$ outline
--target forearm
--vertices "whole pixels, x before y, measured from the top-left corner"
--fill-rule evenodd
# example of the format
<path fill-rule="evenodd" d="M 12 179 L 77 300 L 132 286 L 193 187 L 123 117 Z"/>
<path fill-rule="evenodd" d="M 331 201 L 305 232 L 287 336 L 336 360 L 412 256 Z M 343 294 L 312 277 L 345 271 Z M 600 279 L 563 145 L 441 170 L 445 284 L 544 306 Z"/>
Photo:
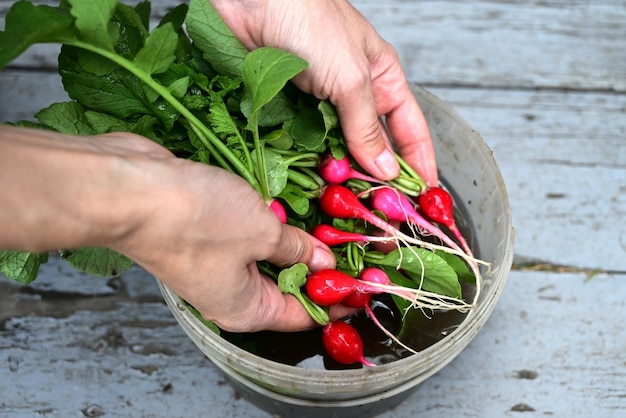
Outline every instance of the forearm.
<path fill-rule="evenodd" d="M 101 151 L 95 138 L 80 138 L 47 131 L 14 128 L 1 126 L 0 131 L 0 183 L 2 190 L 0 197 L 0 248 L 41 252 L 62 248 L 74 248 L 84 246 L 105 246 L 127 233 L 132 221 L 133 202 L 121 198 L 129 195 L 124 191 L 129 185 L 124 183 L 124 170 L 128 169 L 124 158 Z"/>

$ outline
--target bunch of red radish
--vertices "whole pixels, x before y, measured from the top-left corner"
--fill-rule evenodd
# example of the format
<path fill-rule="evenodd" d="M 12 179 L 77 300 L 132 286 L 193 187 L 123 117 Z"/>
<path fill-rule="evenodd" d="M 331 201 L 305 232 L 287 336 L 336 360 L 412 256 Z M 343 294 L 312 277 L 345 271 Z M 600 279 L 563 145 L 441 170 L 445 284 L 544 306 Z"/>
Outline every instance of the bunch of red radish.
<path fill-rule="evenodd" d="M 384 333 L 390 336 L 389 332 L 379 323 L 370 305 L 372 296 L 384 292 L 383 287 L 389 293 L 411 298 L 411 294 L 404 294 L 400 287 L 393 285 L 386 273 L 382 270 L 374 267 L 368 267 L 362 271 L 358 280 L 337 270 L 328 269 L 313 273 L 309 276 L 305 285 L 307 294 L 311 300 L 321 306 L 329 306 L 340 304 L 350 307 L 365 309 L 368 315 Z M 349 364 L 360 362 L 368 366 L 375 366 L 365 359 L 363 353 L 363 342 L 356 329 L 345 321 L 335 320 L 324 326 L 322 336 L 322 343 L 328 355 L 336 361 L 343 364 Z"/>
<path fill-rule="evenodd" d="M 347 157 L 336 159 L 330 153 L 323 158 L 319 168 L 319 174 L 327 183 L 319 197 L 319 207 L 330 218 L 360 220 L 379 229 L 382 234 L 370 235 L 340 230 L 328 224 L 315 225 L 310 233 L 331 247 L 354 242 L 359 244 L 392 242 L 398 245 L 415 245 L 433 250 L 437 249 L 458 255 L 464 259 L 476 277 L 476 299 L 478 295 L 480 281 L 479 260 L 475 259 L 467 243 L 455 223 L 453 200 L 447 190 L 437 187 L 424 187 L 414 196 L 410 196 L 396 187 L 366 175 L 353 168 Z M 414 307 L 430 309 L 470 309 L 474 305 L 459 301 L 447 301 L 445 297 L 427 292 L 394 284 L 383 270 L 375 267 L 366 267 L 355 277 L 338 270 L 325 270 L 312 273 L 307 277 L 305 288 L 307 296 L 317 305 L 327 307 L 338 304 L 356 308 L 362 308 L 383 332 L 410 351 L 415 352 L 397 339 L 378 322 L 370 306 L 373 295 L 386 293 L 400 297 L 411 302 Z M 363 341 L 355 328 L 343 320 L 335 320 L 323 326 L 322 343 L 328 355 L 336 361 L 343 364 L 361 363 L 367 366 L 375 366 L 363 356 Z M 371 184 L 370 188 L 361 193 L 355 193 L 345 182 L 355 179 Z M 416 226 L 420 234 L 408 235 L 399 229 L 404 225 Z M 442 245 L 425 241 L 420 237 L 428 235 L 438 238 Z M 441 230 L 437 224 L 445 226 L 456 239 L 457 243 Z M 363 203 L 362 194 L 369 197 L 369 208 Z M 375 213 L 382 213 L 386 219 Z"/>

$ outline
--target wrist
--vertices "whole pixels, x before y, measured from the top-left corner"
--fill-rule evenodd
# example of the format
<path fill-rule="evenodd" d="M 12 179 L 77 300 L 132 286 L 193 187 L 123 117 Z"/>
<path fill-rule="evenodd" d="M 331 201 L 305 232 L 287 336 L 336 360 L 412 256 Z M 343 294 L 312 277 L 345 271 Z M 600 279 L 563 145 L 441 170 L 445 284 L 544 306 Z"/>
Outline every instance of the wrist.
<path fill-rule="evenodd" d="M 135 203 L 136 183 L 133 179 L 139 169 L 120 153 L 109 152 L 106 148 L 107 142 L 98 138 L 82 138 L 48 131 L 2 127 L 0 131 L 0 158 L 3 169 L 0 175 L 3 193 L 0 197 L 3 210 L 0 214 L 0 225 L 4 232 L 0 238 L 0 248 L 39 252 L 88 246 L 107 246 L 128 234 L 141 222 L 143 208 Z"/>

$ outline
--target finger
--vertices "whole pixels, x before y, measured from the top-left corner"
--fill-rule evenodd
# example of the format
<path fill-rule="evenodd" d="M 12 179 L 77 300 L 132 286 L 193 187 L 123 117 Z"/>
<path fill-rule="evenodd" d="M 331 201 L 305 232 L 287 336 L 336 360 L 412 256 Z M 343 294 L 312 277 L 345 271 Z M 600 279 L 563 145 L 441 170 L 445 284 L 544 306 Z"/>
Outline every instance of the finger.
<path fill-rule="evenodd" d="M 299 228 L 288 225 L 281 225 L 282 229 L 280 238 L 277 245 L 274 249 L 272 254 L 265 258 L 266 260 L 278 266 L 290 266 L 300 262 L 308 265 L 310 270 L 313 271 L 335 267 L 336 260 L 334 255 L 328 247 L 320 241 Z"/>
<path fill-rule="evenodd" d="M 321 325 L 314 321 L 298 299 L 294 295 L 281 293 L 274 281 L 268 278 L 263 277 L 264 288 L 262 292 L 263 297 L 263 301 L 258 305 L 261 309 L 253 315 L 250 323 L 253 331 L 262 330 L 264 329 L 283 332 L 295 332 L 314 328 Z M 342 319 L 359 311 L 358 309 L 345 306 L 339 304 L 330 307 L 329 312 L 330 320 Z"/>
<path fill-rule="evenodd" d="M 269 301 L 271 307 L 279 307 L 279 309 L 274 309 L 271 314 L 262 317 L 256 316 L 251 324 L 252 328 L 245 331 L 253 332 L 255 331 L 268 330 L 282 332 L 297 332 L 312 329 L 321 325 L 315 322 L 296 297 L 290 294 L 281 294 L 276 296 L 278 300 Z M 352 314 L 358 312 L 358 308 L 351 308 L 339 304 L 329 308 L 329 317 L 331 321 L 345 318 Z"/>
<path fill-rule="evenodd" d="M 397 102 L 400 104 L 386 115 L 387 128 L 401 156 L 422 178 L 428 186 L 437 186 L 438 180 L 435 153 L 429 129 L 424 116 L 418 104 L 408 86 L 397 93 L 405 96 Z"/>
<path fill-rule="evenodd" d="M 361 83 L 358 88 L 346 92 L 340 95 L 341 99 L 334 101 L 346 140 L 349 151 L 362 168 L 374 176 L 382 180 L 389 180 L 395 178 L 399 173 L 399 166 L 377 115 L 371 85 L 369 80 Z"/>
<path fill-rule="evenodd" d="M 293 332 L 310 329 L 316 326 L 316 323 L 298 299 L 294 295 L 282 293 L 275 282 L 267 277 L 262 277 L 263 285 L 261 293 L 261 301 L 258 305 L 258 310 L 251 318 L 250 327 L 249 331 L 268 330 L 284 332 Z"/>

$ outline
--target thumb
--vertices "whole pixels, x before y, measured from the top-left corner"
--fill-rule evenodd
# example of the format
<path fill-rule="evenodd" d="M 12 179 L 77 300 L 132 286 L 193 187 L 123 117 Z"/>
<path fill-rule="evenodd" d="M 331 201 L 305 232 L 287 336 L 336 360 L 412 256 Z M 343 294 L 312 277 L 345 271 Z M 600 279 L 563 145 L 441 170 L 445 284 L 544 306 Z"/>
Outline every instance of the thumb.
<path fill-rule="evenodd" d="M 310 270 L 313 271 L 335 267 L 336 259 L 329 247 L 314 237 L 299 228 L 290 225 L 282 224 L 281 238 L 273 252 L 266 260 L 278 266 L 290 266 L 300 262 L 308 265 Z"/>

